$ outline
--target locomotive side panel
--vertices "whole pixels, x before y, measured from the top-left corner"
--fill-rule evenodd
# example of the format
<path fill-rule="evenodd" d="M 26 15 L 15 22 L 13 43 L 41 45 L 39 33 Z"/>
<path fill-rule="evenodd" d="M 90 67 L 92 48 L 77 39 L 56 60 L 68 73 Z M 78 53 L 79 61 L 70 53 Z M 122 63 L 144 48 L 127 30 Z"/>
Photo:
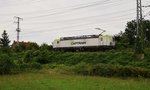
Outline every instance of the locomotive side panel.
<path fill-rule="evenodd" d="M 55 47 L 53 48 L 60 48 L 69 47 L 67 48 L 72 47 L 86 47 L 95 46 L 99 46 L 99 42 L 98 38 L 91 38 L 89 39 L 81 39 L 73 40 L 69 40 L 57 41 L 57 43 L 55 42 L 53 46 Z"/>

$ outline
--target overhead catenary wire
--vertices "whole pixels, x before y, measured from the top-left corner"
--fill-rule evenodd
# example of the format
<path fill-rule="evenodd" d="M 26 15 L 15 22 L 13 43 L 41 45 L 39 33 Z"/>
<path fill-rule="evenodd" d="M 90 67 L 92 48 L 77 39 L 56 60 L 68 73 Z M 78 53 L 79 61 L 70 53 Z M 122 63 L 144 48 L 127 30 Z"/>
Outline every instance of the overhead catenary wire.
<path fill-rule="evenodd" d="M 144 15 L 143 18 L 148 17 L 146 16 L 150 15 L 150 11 Z"/>
<path fill-rule="evenodd" d="M 54 11 L 56 11 L 64 9 L 77 8 L 82 6 L 94 4 L 99 2 L 101 1 L 94 1 L 96 2 L 92 2 L 81 4 L 79 4 L 77 5 L 64 7 L 52 9 L 42 10 L 35 11 L 22 13 L 17 13 L 20 14 L 29 14 L 42 12 L 46 12 L 51 11 L 49 12 Z M 1 13 L 0 15 L 5 15 L 6 17 L 7 14 L 3 14 Z M 102 0 L 105 1 L 110 1 L 108 0 Z M 11 12 L 11 14 L 12 14 L 12 13 Z M 8 15 L 9 15 L 10 14 L 8 14 Z"/>
<path fill-rule="evenodd" d="M 120 19 L 120 20 L 117 21 L 123 20 L 123 17 L 118 17 L 116 16 L 116 19 Z M 62 28 L 59 28 L 59 29 L 62 29 Z M 133 13 L 134 14 L 135 12 Z M 126 15 L 123 15 L 126 16 Z M 135 19 L 135 18 L 132 18 Z M 115 19 L 113 18 L 113 19 Z M 38 29 L 40 29 L 38 28 Z M 90 17 L 91 18 L 91 17 Z M 121 18 L 121 19 L 120 18 Z M 106 19 L 105 20 L 106 20 Z M 66 21 L 65 21 L 66 22 Z M 70 27 L 70 26 L 69 27 Z"/>
<path fill-rule="evenodd" d="M 111 1 L 109 0 L 103 0 L 106 1 Z"/>
<path fill-rule="evenodd" d="M 88 5 L 84 5 L 84 6 L 77 6 L 77 7 L 74 7 L 72 8 L 71 7 L 63 11 L 59 11 L 59 12 L 56 11 L 57 12 L 49 13 L 49 14 L 43 14 L 43 15 L 39 15 L 39 16 L 27 17 L 25 19 L 28 19 L 30 20 L 35 18 L 43 18 L 43 17 L 56 16 L 56 15 L 61 15 L 67 13 L 73 12 L 77 10 L 85 9 L 85 8 L 93 7 L 94 6 L 95 7 L 95 6 L 104 5 L 104 4 L 111 4 L 111 3 L 114 3 L 114 2 L 112 2 L 110 3 L 110 2 L 109 3 L 106 3 L 106 1 L 111 1 L 111 0 L 104 0 L 105 2 L 102 3 L 94 3 L 94 4 L 92 3 Z M 115 6 L 120 5 L 118 2 L 117 5 L 114 5 L 114 8 Z M 116 3 L 116 2 L 115 2 Z"/>
<path fill-rule="evenodd" d="M 106 1 L 111 1 L 109 0 L 103 0 Z M 112 14 L 112 13 L 111 12 L 111 14 Z"/>
<path fill-rule="evenodd" d="M 47 14 L 46 16 L 54 15 L 57 14 L 55 15 L 60 14 L 63 12 L 61 12 L 57 13 Z M 36 17 L 37 16 L 28 18 L 30 20 L 33 18 L 37 18 L 42 17 L 42 16 L 38 16 Z M 81 8 L 81 6 L 77 7 L 73 8 L 73 9 L 77 9 Z M 106 2 L 107 1 L 112 1 L 110 0 L 102 0 Z M 95 4 L 97 4 L 97 2 L 92 2 Z M 84 7 L 88 7 L 89 6 L 84 6 Z M 91 5 L 91 3 L 88 4 Z M 26 20 L 28 19 L 26 18 L 25 18 Z M 80 4 L 83 5 L 84 5 L 84 4 Z M 101 0 L 101 2 L 102 2 L 102 1 Z M 85 5 L 86 5 L 87 4 L 85 4 Z M 93 6 L 93 5 L 92 4 L 92 6 Z M 43 17 L 44 17 L 45 16 L 43 16 Z M 82 7 L 82 8 L 83 8 L 83 7 Z"/>
<path fill-rule="evenodd" d="M 78 4 L 79 5 L 69 6 L 69 7 L 61 7 L 61 8 L 56 8 L 56 9 L 48 9 L 49 10 L 35 11 L 35 12 L 32 11 L 32 12 L 25 12 L 25 13 L 20 13 L 20 14 L 31 14 L 31 13 L 35 13 L 35 12 L 39 13 L 39 12 L 47 12 L 47 11 L 51 11 L 51 10 L 57 11 L 58 9 L 65 9 L 66 8 L 67 9 L 67 8 L 83 8 L 83 7 L 86 7 L 86 5 L 91 5 L 91 4 L 98 4 L 98 3 L 101 3 L 103 5 L 104 4 L 105 5 L 105 4 L 113 4 L 117 2 L 113 0 L 113 2 L 108 2 L 108 1 L 112 1 L 112 0 L 101 0 L 101 1 L 89 2 L 90 3 Z M 40 2 L 44 0 L 32 0 L 32 1 L 27 1 L 27 2 L 31 2 L 31 3 L 35 1 L 37 1 Z M 0 15 L 5 15 L 6 16 L 6 14 L 0 14 Z M 108 2 L 108 3 L 104 3 L 104 2 Z M 22 5 L 22 4 L 19 4 L 19 5 Z M 116 6 L 116 5 L 113 5 Z M 79 6 L 79 7 L 76 7 Z M 121 2 L 119 1 L 119 2 Z M 118 2 L 118 1 L 117 1 Z M 19 14 L 19 13 L 18 13 Z"/>
<path fill-rule="evenodd" d="M 34 29 L 28 29 L 31 31 L 32 30 L 32 32 L 26 33 L 23 34 L 30 34 L 43 33 L 47 32 L 46 33 L 48 32 L 57 31 L 64 29 L 76 27 L 84 26 L 96 24 L 96 25 L 100 25 L 100 23 L 96 22 L 89 22 L 91 23 L 80 24 L 76 25 L 72 25 L 59 28 L 52 28 L 42 29 L 42 27 L 39 31 L 35 30 L 37 31 L 33 31 Z M 121 21 L 117 20 L 116 22 L 124 22 L 122 21 Z M 135 17 L 132 18 L 135 19 Z M 109 23 L 104 23 L 107 24 Z M 114 23 L 114 22 L 116 21 L 112 22 Z M 41 32 L 41 30 L 42 30 L 42 31 Z"/>
<path fill-rule="evenodd" d="M 115 18 L 126 17 L 130 15 L 133 15 L 137 12 L 133 12 L 134 8 L 135 9 L 134 7 L 133 9 L 129 9 L 115 12 L 103 14 L 92 16 L 77 18 L 76 18 L 64 20 L 50 21 L 44 22 L 46 21 L 42 22 L 44 21 L 40 22 L 35 21 L 37 22 L 30 22 L 27 24 L 32 24 L 30 23 L 35 24 L 43 24 L 56 23 L 60 23 L 64 22 L 62 23 L 67 22 L 79 20 L 83 20 L 97 18 L 101 19 L 105 19 L 105 20 L 109 18 L 113 18 L 114 19 Z M 126 13 L 121 15 L 117 15 L 118 13 L 123 12 L 129 12 L 127 11 L 132 11 L 131 13 Z M 103 18 L 103 16 L 104 16 L 104 17 Z"/>
<path fill-rule="evenodd" d="M 81 4 L 80 3 L 79 7 L 78 6 L 78 4 L 76 8 L 76 6 L 72 6 L 75 7 L 72 9 L 77 9 L 77 7 L 78 9 L 81 8 L 81 6 L 80 5 L 84 5 L 84 7 L 88 7 L 85 5 L 87 4 Z M 54 14 L 58 15 L 56 14 L 61 14 L 61 12 L 57 13 L 52 13 L 51 15 L 56 15 Z M 33 18 L 38 18 L 38 15 L 37 17 L 33 17 L 27 18 L 30 20 Z M 90 6 L 92 3 L 97 4 L 98 0 L 97 2 L 88 3 Z M 112 1 L 110 0 L 102 0 L 106 2 L 107 1 Z M 3 21 L 6 22 L 10 22 L 8 21 Z M 50 15 L 49 13 L 48 16 L 50 16 Z M 28 13 L 27 13 L 28 15 L 30 14 Z M 26 20 L 28 19 L 26 18 L 25 18 Z M 1 17 L 1 13 L 0 15 Z M 41 15 L 40 17 L 42 17 Z M 100 1 L 99 0 L 99 2 L 100 2 Z M 101 0 L 101 2 L 102 2 L 102 1 Z M 93 5 L 92 4 L 92 6 L 93 6 Z M 67 7 L 66 6 L 66 8 L 67 8 Z M 69 7 L 68 6 L 68 8 L 69 8 Z M 61 9 L 61 8 L 60 7 L 60 9 Z M 5 16 L 6 16 L 6 15 L 5 14 Z M 83 8 L 83 7 L 82 7 L 82 8 Z"/>
<path fill-rule="evenodd" d="M 20 6 L 25 5 L 36 3 L 43 1 L 46 1 L 44 0 L 26 0 L 22 1 L 24 0 L 21 0 L 17 1 L 17 3 L 14 1 L 13 0 L 11 4 L 8 4 L 8 6 L 1 6 L 1 8 L 7 8 L 12 7 L 16 7 Z M 0 2 L 1 2 L 1 1 L 0 0 Z"/>

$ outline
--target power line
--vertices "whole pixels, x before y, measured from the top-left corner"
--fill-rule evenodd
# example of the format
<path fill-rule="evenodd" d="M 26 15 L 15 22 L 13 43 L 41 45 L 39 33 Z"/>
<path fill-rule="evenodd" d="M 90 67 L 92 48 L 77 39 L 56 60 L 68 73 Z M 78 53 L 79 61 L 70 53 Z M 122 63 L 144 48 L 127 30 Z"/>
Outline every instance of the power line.
<path fill-rule="evenodd" d="M 31 30 L 34 32 L 24 33 L 25 34 L 30 34 L 34 33 L 34 34 L 38 33 L 51 32 L 53 31 L 51 30 L 55 31 L 58 31 L 64 29 L 70 28 L 83 26 L 87 26 L 88 24 L 88 26 L 94 24 L 99 25 L 101 23 L 95 22 L 96 23 L 91 22 L 89 23 L 81 24 L 69 26 L 58 28 L 47 28 L 47 30 L 46 30 L 42 28 L 41 29 L 41 30 L 37 31 L 33 31 L 32 29 L 28 29 L 31 31 Z M 122 21 L 118 20 L 111 23 L 115 24 L 113 23 L 117 22 L 124 22 Z M 104 23 L 103 21 L 103 24 L 107 24 L 109 23 Z M 40 31 L 43 30 L 45 31 Z M 38 29 L 39 29 L 39 28 L 38 27 Z"/>
<path fill-rule="evenodd" d="M 86 4 L 80 4 L 80 5 L 77 5 L 77 7 L 76 6 L 73 6 L 73 8 L 71 8 L 76 10 L 77 9 L 78 10 L 78 9 L 87 8 L 87 7 L 95 6 L 95 5 L 99 5 L 99 4 L 107 4 L 108 3 L 108 4 L 110 4 L 110 2 L 108 3 L 108 1 L 111 1 L 111 0 L 96 1 L 97 2 L 87 3 L 87 5 Z M 48 14 L 46 16 L 50 16 L 50 15 L 58 15 L 58 14 L 63 14 L 63 11 L 62 12 L 56 12 L 56 13 Z M 35 16 L 35 17 L 30 17 L 30 19 L 32 18 L 33 19 L 33 18 L 45 17 L 45 15 L 42 15 L 42 16 Z M 68 6 L 69 10 L 71 9 Z M 64 11 L 65 14 L 67 11 Z M 116 6 L 115 4 L 114 6 Z M 107 3 L 106 2 L 107 2 Z M 120 5 L 120 4 L 119 4 Z M 81 6 L 80 6 L 81 5 Z M 82 5 L 83 5 L 83 6 Z M 71 10 L 72 11 L 72 10 Z M 29 18 L 28 18 L 29 19 Z"/>
<path fill-rule="evenodd" d="M 0 28 L 6 28 L 12 25 L 14 23 L 10 23 L 6 25 Z"/>
<path fill-rule="evenodd" d="M 102 3 L 103 2 L 99 3 L 101 2 L 97 3 L 99 2 L 94 3 L 96 2 L 92 3 L 86 5 L 86 4 L 82 6 L 83 5 L 79 6 L 81 5 L 77 6 L 74 7 L 73 5 L 72 8 L 70 7 L 67 9 L 63 11 L 51 13 L 49 14 L 45 14 L 37 16 L 26 18 L 27 19 L 39 18 L 44 17 L 50 16 L 63 14 L 69 12 L 73 12 L 73 11 L 85 8 L 92 7 L 96 5 L 102 4 L 105 3 L 106 1 L 110 1 L 108 0 L 104 0 L 104 2 Z"/>
<path fill-rule="evenodd" d="M 13 0 L 10 5 L 4 6 L 3 5 L 4 8 L 8 7 L 6 8 L 10 7 L 14 6 L 12 7 L 16 6 L 16 7 L 29 4 L 31 3 L 34 4 L 32 3 L 42 2 L 39 0 L 27 0 L 29 1 L 25 0 L 26 1 L 19 0 L 19 3 L 17 0 L 16 4 Z M 45 0 L 41 0 L 43 1 Z M 10 1 L 11 1 L 12 0 L 10 0 Z M 20 1 L 21 1 L 21 2 L 20 3 Z M 2 9 L 2 6 L 1 7 Z"/>
<path fill-rule="evenodd" d="M 109 4 L 111 3 L 107 1 L 112 1 L 110 0 L 102 0 L 104 1 L 99 2 L 101 1 L 92 3 L 89 4 L 86 4 L 82 6 L 83 5 L 79 6 L 81 5 L 77 6 L 74 7 L 73 5 L 72 7 L 73 8 L 69 7 L 70 8 L 64 11 L 56 12 L 48 14 L 38 15 L 40 16 L 29 17 L 25 19 L 31 19 L 38 18 L 47 17 L 51 16 L 64 14 L 70 12 L 72 12 L 76 10 L 81 10 L 82 9 L 91 7 L 96 6 L 107 4 Z M 117 6 L 117 5 L 113 5 L 116 6 Z M 114 3 L 113 1 L 112 3 Z M 119 5 L 121 4 L 117 4 Z M 115 1 L 115 3 L 116 3 L 116 2 Z"/>
<path fill-rule="evenodd" d="M 144 18 L 149 15 L 150 15 L 150 11 L 144 15 L 143 18 Z M 148 8 L 150 7 L 150 5 L 145 5 L 147 6 L 143 6 L 141 7 Z M 149 3 L 150 3 L 150 2 L 149 1 Z"/>
<path fill-rule="evenodd" d="M 150 11 L 144 15 L 143 18 L 144 18 L 149 15 L 150 15 Z"/>
<path fill-rule="evenodd" d="M 76 20 L 85 20 L 85 19 L 102 18 L 103 19 L 113 18 L 114 19 L 114 18 L 120 18 L 120 17 L 124 17 L 135 14 L 136 12 L 133 12 L 133 10 L 135 10 L 135 8 L 131 9 L 122 10 L 122 11 L 116 11 L 116 12 L 112 12 L 112 13 L 100 14 L 101 15 L 89 16 L 89 17 L 74 18 L 74 19 L 69 19 L 69 20 L 58 20 L 58 21 L 52 21 L 50 22 L 49 20 L 48 22 L 37 22 L 37 21 L 35 23 L 33 22 L 32 24 L 49 24 L 49 23 L 60 23 L 60 22 L 63 22 L 64 23 L 64 22 L 69 22 L 69 21 L 76 21 Z M 122 13 L 126 13 L 126 14 L 122 14 L 122 15 L 115 15 L 122 12 Z M 127 13 L 128 12 L 132 11 L 131 13 Z M 114 14 L 115 16 L 113 16 Z M 105 16 L 103 17 L 103 16 Z M 105 18 L 104 18 L 105 17 Z"/>
<path fill-rule="evenodd" d="M 44 10 L 32 12 L 24 13 L 18 13 L 21 14 L 27 14 L 31 13 L 29 14 L 33 13 L 46 12 L 51 11 L 49 12 L 53 11 L 57 11 L 59 9 L 60 10 L 65 9 L 76 8 L 88 5 L 90 5 L 98 3 L 102 3 L 104 1 L 111 1 L 109 0 L 104 0 L 102 1 L 98 1 L 92 2 L 81 4 L 76 5 L 72 6 L 64 7 L 53 9 Z M 2 14 L 5 15 L 6 17 L 6 14 Z M 2 15 L 1 13 L 0 15 Z M 35 1 L 36 1 L 37 0 L 35 0 Z"/>
<path fill-rule="evenodd" d="M 147 6 L 141 6 L 146 8 L 149 7 L 150 7 L 150 5 L 145 5 Z"/>
<path fill-rule="evenodd" d="M 114 21 L 120 21 L 125 19 L 125 20 L 129 18 L 129 15 L 132 15 L 135 14 L 135 12 L 129 14 L 119 15 L 117 16 L 110 17 L 108 18 L 108 17 L 102 18 L 101 15 L 97 15 L 97 16 L 83 17 L 83 18 L 75 18 L 75 19 L 71 19 L 71 20 L 60 20 L 60 21 L 51 21 L 51 22 L 35 22 L 35 23 L 26 23 L 26 25 L 31 25 L 31 24 L 43 24 L 43 25 L 46 25 L 52 23 L 53 24 L 53 23 L 69 23 L 69 22 L 75 22 L 75 21 L 86 21 L 87 22 L 87 21 L 90 21 L 96 19 L 97 21 L 100 20 L 101 22 L 104 22 L 108 20 L 111 20 L 109 23 Z M 125 17 L 127 17 L 126 19 Z M 133 17 L 133 19 L 135 18 Z M 112 20 L 114 20 L 112 21 Z"/>

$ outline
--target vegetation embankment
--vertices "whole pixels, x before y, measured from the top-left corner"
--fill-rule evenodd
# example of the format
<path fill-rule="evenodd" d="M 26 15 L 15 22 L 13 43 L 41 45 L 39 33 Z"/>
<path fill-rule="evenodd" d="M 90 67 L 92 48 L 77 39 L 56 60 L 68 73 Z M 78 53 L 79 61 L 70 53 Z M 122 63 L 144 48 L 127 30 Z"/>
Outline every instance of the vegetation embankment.
<path fill-rule="evenodd" d="M 54 51 L 47 49 L 43 49 L 42 47 L 44 46 L 42 46 L 37 49 L 27 50 L 17 52 L 12 50 L 9 51 L 9 53 L 4 53 L 0 55 L 0 62 L 2 67 L 0 67 L 1 71 L 0 70 L 0 74 L 6 74 L 22 72 L 27 71 L 44 68 L 61 69 L 68 71 L 66 72 L 71 72 L 75 74 L 103 76 L 107 76 L 107 77 L 111 76 L 118 77 L 144 77 L 149 78 L 150 76 L 150 64 L 149 60 L 150 56 L 149 49 L 145 49 L 146 55 L 145 59 L 141 60 L 137 59 L 134 55 L 131 49 L 122 51 L 118 50 L 113 50 L 102 52 L 68 52 L 58 51 Z"/>

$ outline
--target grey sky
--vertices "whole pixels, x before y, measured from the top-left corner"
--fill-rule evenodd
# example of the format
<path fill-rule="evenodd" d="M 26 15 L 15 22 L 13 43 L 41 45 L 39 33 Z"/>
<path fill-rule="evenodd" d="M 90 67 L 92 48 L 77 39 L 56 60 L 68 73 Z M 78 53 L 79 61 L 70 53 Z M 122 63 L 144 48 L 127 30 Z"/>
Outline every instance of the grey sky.
<path fill-rule="evenodd" d="M 15 19 L 12 17 L 17 16 L 24 18 L 22 22 L 21 20 L 21 30 L 20 37 L 21 35 L 20 41 L 29 41 L 36 42 L 39 44 L 45 43 L 50 44 L 55 39 L 61 37 L 71 36 L 91 34 L 98 34 L 102 32 L 94 29 L 94 28 L 99 27 L 106 30 L 107 31 L 105 34 L 113 35 L 119 33 L 120 31 L 124 31 L 126 23 L 131 20 L 136 18 L 136 0 L 0 0 L 0 33 L 2 33 L 4 29 L 8 32 L 11 41 L 16 40 L 16 32 L 15 30 L 17 25 L 15 24 L 14 23 Z M 145 5 L 150 5 L 150 0 L 142 0 L 142 4 Z M 143 13 L 144 15 L 150 11 L 150 8 L 143 8 Z M 146 19 L 150 19 L 150 16 L 147 16 Z"/>

